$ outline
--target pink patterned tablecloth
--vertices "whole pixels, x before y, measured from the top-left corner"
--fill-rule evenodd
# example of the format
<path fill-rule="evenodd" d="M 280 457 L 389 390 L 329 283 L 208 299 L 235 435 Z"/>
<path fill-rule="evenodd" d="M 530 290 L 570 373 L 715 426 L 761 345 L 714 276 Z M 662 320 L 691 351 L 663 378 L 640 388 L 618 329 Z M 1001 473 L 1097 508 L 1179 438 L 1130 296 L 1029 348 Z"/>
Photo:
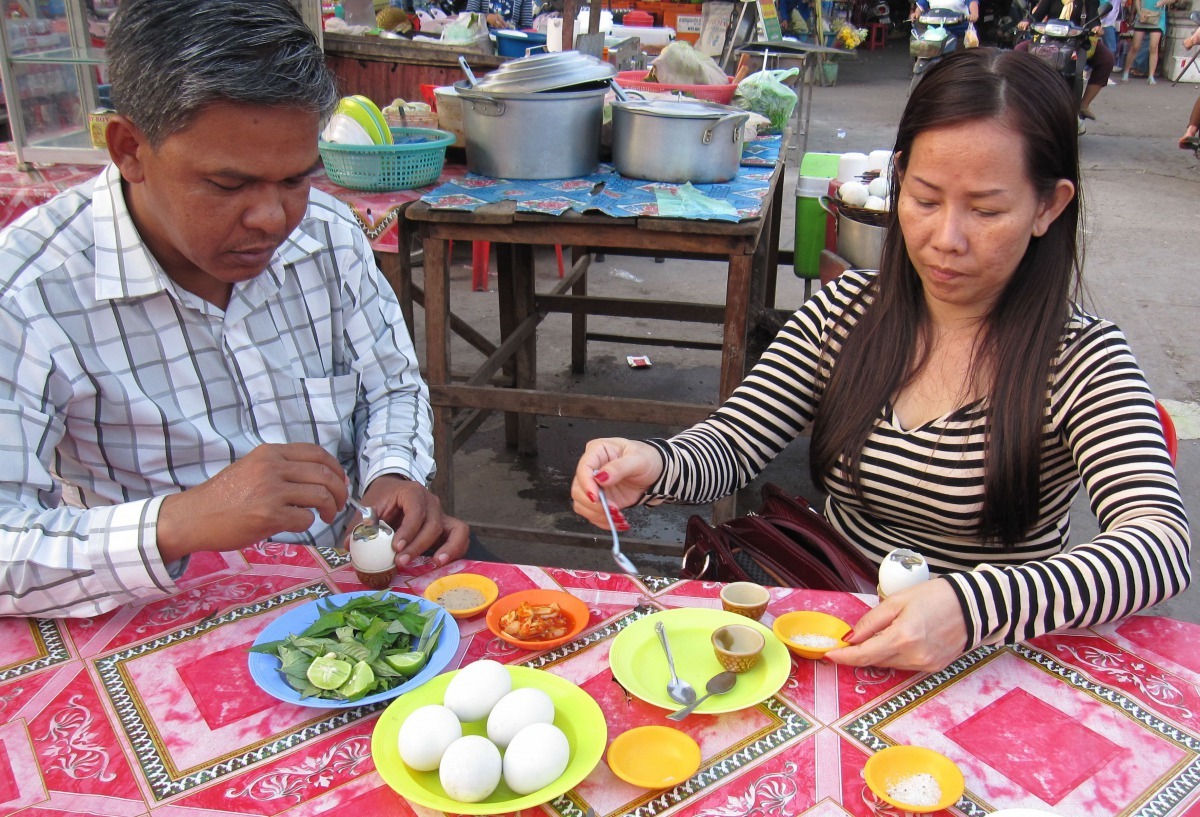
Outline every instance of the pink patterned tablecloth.
<path fill-rule="evenodd" d="M 62 164 L 41 166 L 25 171 L 18 169 L 16 156 L 11 143 L 0 143 L 0 228 L 5 226 L 31 208 L 47 201 L 62 191 L 95 177 L 100 171 L 100 166 Z"/>
<path fill-rule="evenodd" d="M 860 773 L 869 755 L 889 745 L 913 742 L 953 757 L 966 775 L 967 794 L 945 814 L 981 815 L 1018 805 L 1076 817 L 1200 814 L 1200 627 L 1160 618 L 1134 617 L 1117 624 L 1043 638 L 1014 647 L 980 649 L 935 675 L 843 667 L 794 658 L 785 686 L 768 700 L 737 713 L 692 716 L 679 725 L 702 746 L 703 765 L 693 778 L 669 790 L 649 791 L 624 783 L 602 761 L 575 790 L 525 814 L 582 817 L 589 806 L 599 815 L 734 817 L 738 815 L 895 815 L 866 788 Z M 286 705 L 258 690 L 248 674 L 246 647 L 281 612 L 325 594 L 361 589 L 343 557 L 332 551 L 263 543 L 237 553 L 195 556 L 175 598 L 122 609 L 93 620 L 0 619 L 0 812 L 47 815 L 419 815 L 435 813 L 406 803 L 375 772 L 369 741 L 381 707 L 322 710 Z M 591 623 L 576 640 L 547 653 L 517 651 L 490 635 L 481 616 L 461 621 L 461 642 L 449 670 L 482 657 L 542 669 L 571 680 L 598 701 L 607 719 L 609 741 L 633 726 L 666 722 L 664 710 L 625 696 L 608 669 L 608 649 L 623 627 L 654 610 L 637 604 L 645 593 L 665 607 L 717 607 L 718 584 L 462 561 L 435 571 L 422 561 L 396 588 L 417 593 L 443 573 L 470 569 L 494 577 L 503 594 L 534 587 L 562 588 L 581 598 L 591 610 Z M 871 598 L 775 588 L 768 617 L 796 608 L 825 610 L 855 622 Z"/>

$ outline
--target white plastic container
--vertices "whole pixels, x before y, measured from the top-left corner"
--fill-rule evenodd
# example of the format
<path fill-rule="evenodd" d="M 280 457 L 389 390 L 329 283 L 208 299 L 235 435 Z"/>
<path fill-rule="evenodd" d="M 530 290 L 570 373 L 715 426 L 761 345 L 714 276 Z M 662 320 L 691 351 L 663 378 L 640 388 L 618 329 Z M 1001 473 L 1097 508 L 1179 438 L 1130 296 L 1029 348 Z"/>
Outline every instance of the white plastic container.
<path fill-rule="evenodd" d="M 435 95 L 439 128 L 454 134 L 456 138 L 454 147 L 465 147 L 466 141 L 462 110 L 462 102 L 453 86 L 445 86 L 434 89 Z"/>

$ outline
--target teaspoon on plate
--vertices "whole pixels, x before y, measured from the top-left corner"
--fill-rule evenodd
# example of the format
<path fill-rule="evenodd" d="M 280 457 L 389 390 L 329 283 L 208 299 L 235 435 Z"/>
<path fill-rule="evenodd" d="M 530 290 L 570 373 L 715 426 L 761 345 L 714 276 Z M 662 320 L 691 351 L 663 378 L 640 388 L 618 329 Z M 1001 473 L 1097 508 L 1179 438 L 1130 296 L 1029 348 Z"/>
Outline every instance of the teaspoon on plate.
<path fill-rule="evenodd" d="M 679 710 L 666 716 L 668 720 L 681 721 L 693 712 L 699 705 L 712 696 L 726 693 L 733 689 L 736 683 L 737 675 L 731 672 L 725 671 L 712 677 L 706 685 L 706 694 Z"/>
<path fill-rule="evenodd" d="M 676 672 L 671 651 L 668 643 L 664 625 L 662 621 L 657 621 L 654 626 L 665 653 L 671 678 L 667 686 L 668 696 L 676 702 L 684 705 L 691 704 L 696 698 L 696 692 L 690 683 L 679 678 Z"/>

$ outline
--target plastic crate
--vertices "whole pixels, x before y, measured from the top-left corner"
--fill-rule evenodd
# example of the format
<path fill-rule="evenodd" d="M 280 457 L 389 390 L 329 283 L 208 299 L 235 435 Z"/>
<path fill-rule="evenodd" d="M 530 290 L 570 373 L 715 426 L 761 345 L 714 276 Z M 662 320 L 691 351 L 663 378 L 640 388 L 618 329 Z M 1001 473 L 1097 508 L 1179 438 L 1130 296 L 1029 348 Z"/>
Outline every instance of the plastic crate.
<path fill-rule="evenodd" d="M 664 93 L 679 92 L 686 96 L 727 105 L 732 102 L 737 87 L 731 76 L 727 85 L 690 85 L 650 82 L 644 81 L 648 73 L 644 70 L 618 72 L 615 79 L 623 89 Z"/>
<path fill-rule="evenodd" d="M 319 149 L 329 180 L 346 188 L 370 191 L 387 191 L 407 189 L 431 184 L 439 178 L 444 164 L 446 148 L 455 142 L 454 134 L 438 129 L 392 127 L 394 144 L 363 146 L 319 141 Z"/>

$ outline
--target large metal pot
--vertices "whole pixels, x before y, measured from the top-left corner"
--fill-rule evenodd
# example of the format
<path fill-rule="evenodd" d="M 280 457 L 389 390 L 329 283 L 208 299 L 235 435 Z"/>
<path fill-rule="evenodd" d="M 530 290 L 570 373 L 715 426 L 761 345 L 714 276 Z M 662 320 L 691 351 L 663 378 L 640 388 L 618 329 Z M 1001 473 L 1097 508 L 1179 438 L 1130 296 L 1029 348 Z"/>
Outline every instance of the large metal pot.
<path fill-rule="evenodd" d="M 468 169 L 472 172 L 496 178 L 519 179 L 551 179 L 580 177 L 598 170 L 603 104 L 607 86 L 534 93 L 485 93 L 468 87 L 464 81 L 455 85 L 462 103 Z"/>
<path fill-rule="evenodd" d="M 652 181 L 675 183 L 717 183 L 729 181 L 738 173 L 743 143 L 743 126 L 749 117 L 747 111 L 699 100 L 629 100 L 612 102 L 613 163 L 620 175 Z"/>

